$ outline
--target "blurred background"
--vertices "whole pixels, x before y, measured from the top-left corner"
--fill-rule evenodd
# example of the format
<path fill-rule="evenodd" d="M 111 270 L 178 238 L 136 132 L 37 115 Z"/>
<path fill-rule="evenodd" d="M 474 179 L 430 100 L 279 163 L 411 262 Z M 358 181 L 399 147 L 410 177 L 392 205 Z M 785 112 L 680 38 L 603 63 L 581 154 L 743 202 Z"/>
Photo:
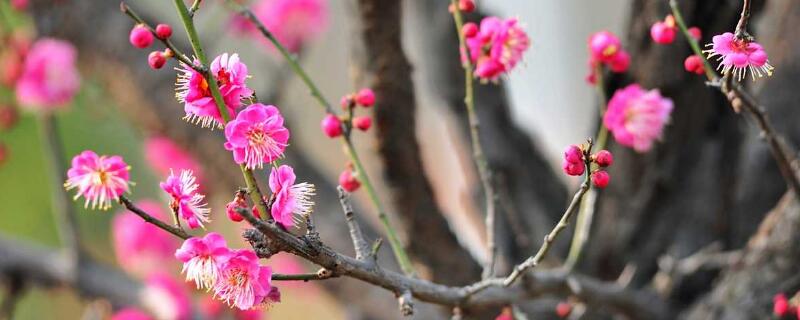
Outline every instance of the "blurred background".
<path fill-rule="evenodd" d="M 649 26 L 668 14 L 667 0 L 558 1 L 478 0 L 478 11 L 467 18 L 477 21 L 481 15 L 517 17 L 533 42 L 521 65 L 499 82 L 479 85 L 477 100 L 489 162 L 497 173 L 501 204 L 501 269 L 507 270 L 534 250 L 561 213 L 579 180 L 559 173 L 564 146 L 585 141 L 597 131 L 597 92 L 584 79 L 589 70 L 586 41 L 591 33 L 606 29 L 619 35 L 633 59 L 629 73 L 608 75 L 608 93 L 631 82 L 658 89 L 675 101 L 676 111 L 661 143 L 646 155 L 612 144 L 617 161 L 611 172 L 613 185 L 601 194 L 592 239 L 577 270 L 604 279 L 616 279 L 624 268 L 635 268 L 631 287 L 651 288 L 665 256 L 679 260 L 713 244 L 720 252 L 744 249 L 765 216 L 787 190 L 754 126 L 730 110 L 725 98 L 682 69 L 683 59 L 691 52 L 682 39 L 670 46 L 656 46 L 649 38 Z M 54 113 L 63 150 L 62 164 L 83 150 L 123 156 L 131 167 L 132 199 L 156 201 L 167 213 L 167 197 L 157 186 L 166 176 L 148 143 L 162 137 L 199 162 L 204 191 L 208 193 L 213 223 L 207 228 L 225 234 L 233 247 L 248 247 L 239 235 L 245 226 L 224 218 L 224 206 L 242 183 L 228 152 L 223 150 L 220 132 L 201 129 L 182 121 L 182 106 L 174 99 L 175 61 L 158 71 L 147 66 L 147 50 L 132 48 L 127 37 L 133 22 L 118 10 L 117 1 L 32 0 L 21 10 L 14 1 L 0 0 L 4 41 L 0 57 L 11 56 L 10 34 L 33 38 L 49 36 L 70 41 L 77 47 L 82 86 L 68 107 Z M 403 234 L 422 276 L 446 284 L 466 284 L 479 277 L 472 273 L 485 258 L 481 190 L 472 160 L 462 102 L 463 92 L 456 37 L 446 0 L 402 1 L 402 50 L 411 66 L 413 106 L 409 106 L 412 147 L 405 171 L 390 166 L 381 127 L 355 134 L 355 143 L 390 212 L 396 212 Z M 194 19 L 207 53 L 213 57 L 225 52 L 238 53 L 253 75 L 248 82 L 262 102 L 279 106 L 292 133 L 287 159 L 301 179 L 318 185 L 316 220 L 324 242 L 342 253 L 353 254 L 334 189 L 347 160 L 339 143 L 323 136 L 318 125 L 325 114 L 271 45 L 232 26 L 233 12 L 219 1 L 205 1 Z M 12 87 L 1 86 L 0 111 L 16 110 L 0 135 L 0 245 L 22 243 L 53 252 L 61 245 L 50 192 L 62 173 L 50 172 L 43 149 L 42 128 L 35 114 L 17 109 Z M 366 65 L 361 12 L 368 1 L 321 0 L 324 19 L 287 21 L 316 31 L 297 51 L 297 57 L 331 102 L 370 85 L 378 76 Z M 749 265 L 747 270 L 769 271 L 720 300 L 713 297 L 721 282 L 738 276 L 722 265 L 678 278 L 662 296 L 683 318 L 724 318 L 744 311 L 742 319 L 768 314 L 773 294 L 783 291 L 794 293 L 800 283 L 788 282 L 787 275 L 798 266 L 798 251 L 787 244 L 772 253 L 785 259 L 781 266 Z M 793 32 L 800 24 L 800 4 L 790 0 L 754 1 L 755 24 L 752 28 L 777 68 L 776 76 L 753 85 L 747 81 L 791 144 L 800 142 L 800 131 L 794 126 L 800 94 L 792 85 L 800 76 L 800 42 Z M 316 283 L 279 283 L 283 300 L 262 313 L 265 319 L 401 319 L 392 293 L 345 278 Z M 96 319 L 105 316 L 112 305 L 100 299 L 86 298 L 67 286 L 23 286 L 14 319 Z M 80 200 L 75 202 L 84 247 L 98 264 L 117 266 L 111 220 L 123 210 L 117 205 L 107 212 L 84 209 Z M 732 0 L 679 0 L 689 23 L 703 28 L 703 44 L 715 34 L 733 30 L 742 2 Z M 173 5 L 159 0 L 126 1 L 150 24 L 172 24 L 177 47 L 191 51 Z M 365 192 L 354 193 L 358 215 L 370 239 L 380 237 L 380 227 Z M 265 262 L 282 273 L 315 272 L 313 266 L 284 253 Z M 540 304 L 528 306 L 543 317 L 552 317 L 552 306 L 565 297 L 545 297 Z M 447 318 L 440 308 L 420 303 L 417 319 Z M 556 266 L 565 254 L 571 233 L 561 238 L 548 265 Z M 176 260 L 159 271 L 177 276 L 181 268 Z M 380 264 L 394 269 L 393 258 L 385 246 Z M 608 310 L 588 311 L 584 318 L 610 318 Z M 791 213 L 780 219 L 797 219 L 794 203 L 782 206 Z M 437 256 L 467 257 L 468 261 L 455 264 Z M 751 292 L 746 303 L 733 303 L 743 291 Z M 422 179 L 402 178 L 420 172 Z M 380 111 L 366 108 L 365 116 Z M 197 301 L 208 294 L 196 292 Z M 142 278 L 127 270 L 131 279 Z"/>

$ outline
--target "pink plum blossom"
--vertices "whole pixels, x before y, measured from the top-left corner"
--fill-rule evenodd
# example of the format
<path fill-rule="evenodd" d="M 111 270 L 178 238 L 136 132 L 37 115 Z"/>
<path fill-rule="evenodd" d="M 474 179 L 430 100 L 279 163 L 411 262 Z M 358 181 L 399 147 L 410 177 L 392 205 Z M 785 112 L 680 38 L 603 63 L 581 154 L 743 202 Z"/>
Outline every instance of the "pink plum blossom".
<path fill-rule="evenodd" d="M 602 66 L 607 66 L 612 72 L 619 73 L 625 72 L 630 66 L 630 54 L 622 48 L 621 43 L 617 36 L 610 32 L 606 31 L 600 31 L 590 35 L 588 40 L 589 58 L 589 74 L 585 79 L 591 84 L 596 84 L 597 76 L 597 69 Z"/>
<path fill-rule="evenodd" d="M 603 123 L 614 136 L 617 142 L 625 146 L 631 147 L 638 152 L 645 152 L 650 150 L 654 141 L 661 137 L 664 126 L 669 120 L 673 107 L 672 100 L 662 97 L 658 90 L 645 91 L 638 84 L 632 84 L 623 89 L 618 90 L 609 102 L 608 107 L 603 119 Z"/>
<path fill-rule="evenodd" d="M 57 109 L 64 106 L 72 100 L 80 85 L 80 78 L 76 66 L 77 52 L 74 46 L 66 41 L 49 38 L 44 38 L 35 42 L 30 49 L 25 60 L 22 72 L 16 84 L 16 99 L 22 107 L 30 110 L 45 111 Z"/>
<path fill-rule="evenodd" d="M 194 282 L 198 289 L 209 289 L 213 288 L 219 278 L 222 264 L 231 257 L 231 251 L 227 246 L 225 239 L 218 233 L 212 232 L 201 238 L 193 237 L 185 240 L 181 247 L 175 252 L 175 257 L 183 263 L 182 273 L 186 274 L 186 280 Z"/>
<path fill-rule="evenodd" d="M 68 178 L 64 185 L 67 190 L 77 188 L 77 193 L 73 199 L 77 199 L 82 196 L 85 198 L 85 207 L 89 207 L 90 202 L 92 210 L 98 207 L 102 210 L 106 210 L 111 207 L 111 200 L 118 200 L 120 195 L 129 191 L 129 174 L 130 168 L 120 156 L 98 156 L 94 151 L 86 150 L 76 156 L 72 159 L 72 165 L 67 174 Z"/>
<path fill-rule="evenodd" d="M 296 54 L 310 40 L 324 31 L 328 22 L 328 13 L 327 0 L 258 0 L 252 4 L 251 9 L 256 16 L 272 34 L 276 37 L 278 41 L 290 51 Z M 272 48 L 272 44 L 261 35 L 250 22 L 239 15 L 235 15 L 232 20 L 232 29 L 255 36 L 266 45 Z"/>
<path fill-rule="evenodd" d="M 288 144 L 289 132 L 284 126 L 284 120 L 279 111 L 275 106 L 257 103 L 249 106 L 240 112 L 235 119 L 229 122 L 225 128 L 225 134 L 227 141 L 224 146 L 228 150 L 232 151 L 235 162 L 239 164 L 245 164 L 249 169 L 263 168 L 264 163 L 270 163 L 282 156 L 285 149 Z"/>
<path fill-rule="evenodd" d="M 165 181 L 160 183 L 160 187 L 171 196 L 170 208 L 177 213 L 179 217 L 185 220 L 190 228 L 203 227 L 203 223 L 210 222 L 209 214 L 210 210 L 203 201 L 205 196 L 197 191 L 199 186 L 196 182 L 196 179 L 191 170 L 183 169 L 178 177 L 172 171 Z"/>
<path fill-rule="evenodd" d="M 132 308 L 126 308 L 120 310 L 116 312 L 111 316 L 110 320 L 154 320 L 151 316 L 144 312 L 138 309 Z"/>
<path fill-rule="evenodd" d="M 281 165 L 280 167 L 272 169 L 269 178 L 269 186 L 275 197 L 271 210 L 272 217 L 278 222 L 287 227 L 293 226 L 295 220 L 302 220 L 313 211 L 314 202 L 311 199 L 315 191 L 314 185 L 306 182 L 295 184 L 296 177 L 292 167 L 285 165 Z"/>
<path fill-rule="evenodd" d="M 761 77 L 764 75 L 771 76 L 775 67 L 769 64 L 767 53 L 760 44 L 749 39 L 738 39 L 733 33 L 727 32 L 720 35 L 717 35 L 712 38 L 712 43 L 707 45 L 710 49 L 704 51 L 709 59 L 713 57 L 718 57 L 717 61 L 721 61 L 718 67 L 724 75 L 732 71 L 734 77 L 740 80 L 744 78 L 748 70 L 754 80 L 756 76 Z"/>
<path fill-rule="evenodd" d="M 191 299 L 186 287 L 181 283 L 169 275 L 162 273 L 156 273 L 149 276 L 145 282 L 145 288 L 141 295 L 143 305 L 147 306 L 154 314 L 155 318 L 162 319 L 187 320 L 191 318 Z"/>
<path fill-rule="evenodd" d="M 180 102 L 184 103 L 185 120 L 206 127 L 223 127 L 223 117 L 220 113 L 212 95 L 208 82 L 203 75 L 184 63 L 181 67 L 176 69 L 179 73 L 176 83 L 176 96 Z M 226 106 L 225 111 L 231 116 L 235 115 L 235 110 L 242 105 L 241 99 L 251 95 L 253 91 L 246 86 L 245 82 L 248 77 L 248 70 L 245 64 L 241 62 L 237 54 L 230 54 L 224 53 L 213 60 L 210 67 L 210 72 L 216 80 Z"/>
<path fill-rule="evenodd" d="M 197 178 L 198 182 L 202 183 L 204 180 L 204 175 L 201 166 L 193 156 L 171 139 L 163 136 L 153 136 L 145 140 L 143 146 L 145 159 L 150 166 L 161 176 L 165 176 L 170 174 L 172 168 L 187 169 L 192 171 Z"/>
<path fill-rule="evenodd" d="M 469 56 L 475 67 L 475 75 L 482 80 L 496 80 L 500 75 L 510 72 L 522 58 L 523 54 L 531 44 L 526 32 L 519 26 L 517 19 L 513 18 L 505 20 L 495 17 L 485 17 L 480 24 L 479 31 L 473 36 L 466 39 L 466 45 L 469 51 Z M 467 57 L 462 51 L 462 60 Z"/>
<path fill-rule="evenodd" d="M 234 307 L 245 310 L 270 302 L 270 293 L 272 289 L 271 282 L 271 268 L 258 265 L 258 258 L 252 250 L 234 250 L 231 256 L 222 266 L 220 276 L 214 287 L 214 293 L 215 297 Z"/>
<path fill-rule="evenodd" d="M 128 272 L 140 276 L 144 276 L 162 268 L 165 262 L 170 260 L 178 244 L 173 236 L 154 225 L 146 222 L 135 214 L 124 211 L 116 215 L 112 222 L 112 240 L 118 264 Z M 158 203 L 143 199 L 135 204 L 155 218 L 162 220 L 166 217 Z"/>

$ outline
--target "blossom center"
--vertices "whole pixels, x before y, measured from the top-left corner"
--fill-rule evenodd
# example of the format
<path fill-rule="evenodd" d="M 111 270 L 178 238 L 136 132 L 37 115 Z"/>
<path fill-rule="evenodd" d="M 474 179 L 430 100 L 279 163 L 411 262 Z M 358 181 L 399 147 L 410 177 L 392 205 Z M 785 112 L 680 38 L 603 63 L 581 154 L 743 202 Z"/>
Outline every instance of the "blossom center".
<path fill-rule="evenodd" d="M 226 85 L 230 83 L 230 73 L 229 73 L 224 69 L 220 69 L 217 74 L 217 81 L 220 86 Z"/>

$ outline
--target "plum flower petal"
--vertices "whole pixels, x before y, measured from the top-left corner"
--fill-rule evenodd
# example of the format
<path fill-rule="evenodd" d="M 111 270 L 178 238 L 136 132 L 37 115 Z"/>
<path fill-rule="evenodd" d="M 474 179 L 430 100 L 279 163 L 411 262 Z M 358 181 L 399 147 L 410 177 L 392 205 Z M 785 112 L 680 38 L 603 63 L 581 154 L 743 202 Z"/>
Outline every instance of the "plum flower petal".
<path fill-rule="evenodd" d="M 295 184 L 296 177 L 292 167 L 285 165 L 281 165 L 280 167 L 272 169 L 269 178 L 269 186 L 272 192 L 276 195 L 271 210 L 272 217 L 278 222 L 287 227 L 290 227 L 294 225 L 295 220 L 303 221 L 303 219 L 313 211 L 314 202 L 311 199 L 315 191 L 314 184 L 304 183 Z"/>
<path fill-rule="evenodd" d="M 176 97 L 184 106 L 185 115 L 184 119 L 192 123 L 201 125 L 201 127 L 222 127 L 223 119 L 212 95 L 209 84 L 203 75 L 187 65 L 183 64 L 175 70 L 179 71 L 176 83 Z M 210 69 L 211 75 L 215 78 L 224 102 L 226 112 L 231 116 L 235 115 L 235 110 L 242 105 L 242 98 L 250 95 L 254 92 L 245 85 L 248 74 L 248 70 L 245 64 L 240 61 L 238 54 L 231 54 L 225 53 L 213 59 Z"/>
<path fill-rule="evenodd" d="M 227 246 L 226 242 L 220 234 L 212 232 L 201 238 L 193 237 L 186 240 L 180 248 L 175 253 L 175 257 L 183 263 L 182 273 L 186 273 L 186 280 L 194 282 L 198 289 L 205 289 L 209 290 L 213 288 L 219 278 L 222 264 L 231 256 L 231 251 Z"/>
<path fill-rule="evenodd" d="M 67 173 L 68 178 L 64 185 L 67 190 L 77 188 L 77 193 L 73 199 L 77 199 L 82 196 L 85 198 L 85 207 L 89 207 L 90 202 L 92 210 L 98 207 L 102 210 L 106 210 L 111 207 L 111 200 L 118 200 L 120 195 L 129 191 L 129 174 L 130 168 L 120 156 L 99 156 L 93 151 L 87 150 L 72 158 L 72 166 Z"/>
<path fill-rule="evenodd" d="M 178 213 L 178 216 L 186 221 L 190 228 L 194 228 L 203 227 L 203 223 L 211 222 L 209 216 L 210 210 L 203 201 L 205 197 L 197 191 L 200 186 L 196 183 L 196 179 L 191 170 L 182 170 L 180 176 L 176 176 L 172 171 L 165 181 L 160 183 L 160 187 L 171 196 L 172 200 L 170 206 L 173 211 Z"/>
<path fill-rule="evenodd" d="M 76 67 L 77 52 L 74 46 L 66 41 L 49 38 L 44 38 L 35 42 L 30 49 L 25 60 L 21 74 L 16 84 L 16 97 L 21 106 L 31 110 L 44 111 L 58 109 L 71 101 L 80 86 L 80 77 Z"/>
<path fill-rule="evenodd" d="M 716 57 L 719 62 L 718 68 L 723 74 L 732 73 L 735 78 L 740 80 L 744 78 L 749 70 L 753 81 L 756 76 L 761 77 L 765 75 L 771 76 L 775 68 L 769 63 L 767 54 L 761 45 L 750 39 L 738 39 L 733 33 L 727 32 L 720 35 L 713 36 L 712 43 L 706 45 L 711 48 L 704 51 L 709 59 Z"/>
<path fill-rule="evenodd" d="M 235 250 L 231 256 L 222 266 L 220 277 L 214 287 L 214 293 L 215 297 L 238 309 L 247 310 L 260 305 L 269 295 L 271 288 L 271 269 L 267 267 L 258 266 L 258 258 L 252 250 Z"/>
<path fill-rule="evenodd" d="M 284 126 L 284 120 L 279 111 L 275 106 L 257 103 L 249 106 L 240 112 L 235 119 L 229 122 L 225 128 L 225 134 L 227 141 L 224 145 L 226 149 L 232 151 L 235 162 L 239 164 L 245 164 L 249 169 L 263 168 L 264 163 L 270 163 L 282 156 L 285 149 L 288 144 L 289 132 Z"/>
<path fill-rule="evenodd" d="M 638 152 L 648 152 L 654 141 L 661 137 L 664 126 L 669 120 L 673 107 L 672 100 L 662 97 L 658 90 L 645 91 L 638 84 L 632 84 L 623 89 L 617 91 L 609 102 L 608 107 L 603 119 L 603 123 L 614 136 L 617 142 L 625 146 L 631 147 Z"/>
<path fill-rule="evenodd" d="M 510 72 L 521 59 L 524 53 L 530 47 L 530 40 L 526 33 L 519 25 L 517 19 L 513 18 L 505 20 L 495 17 L 486 17 L 481 22 L 478 32 L 465 40 L 470 59 L 475 66 L 475 76 L 484 81 L 488 80 L 495 81 L 500 75 Z M 462 60 L 466 58 L 466 54 L 462 53 Z"/>
<path fill-rule="evenodd" d="M 173 236 L 154 225 L 146 222 L 141 218 L 132 213 L 126 212 L 121 212 L 114 217 L 112 224 L 112 241 L 118 264 L 127 271 L 138 276 L 144 276 L 162 268 L 165 262 L 171 259 L 178 244 Z M 146 200 L 138 201 L 136 205 L 157 219 L 162 219 L 166 217 L 158 203 Z"/>

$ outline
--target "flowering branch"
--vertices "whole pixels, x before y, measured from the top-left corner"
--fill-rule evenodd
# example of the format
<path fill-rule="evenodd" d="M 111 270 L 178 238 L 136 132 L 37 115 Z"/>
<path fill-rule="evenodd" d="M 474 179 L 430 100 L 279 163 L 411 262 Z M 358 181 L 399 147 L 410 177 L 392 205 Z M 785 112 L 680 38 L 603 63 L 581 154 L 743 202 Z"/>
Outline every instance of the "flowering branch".
<path fill-rule="evenodd" d="M 126 209 L 142 218 L 146 222 L 154 225 L 184 240 L 185 240 L 191 237 L 187 232 L 180 228 L 175 227 L 168 224 L 154 217 L 132 203 L 128 198 L 124 196 L 119 196 L 119 203 L 123 205 Z"/>
<path fill-rule="evenodd" d="M 386 233 L 391 247 L 401 269 L 408 274 L 414 274 L 414 270 L 409 257 L 402 245 L 382 203 L 378 197 L 377 193 L 348 135 L 344 134 L 342 140 L 346 153 L 350 158 L 359 176 L 359 179 L 363 184 L 371 201 L 378 211 L 378 215 Z M 301 79 L 309 89 L 310 93 L 325 110 L 328 114 L 336 114 L 331 105 L 324 97 L 316 85 L 300 65 L 297 60 L 264 25 L 256 15 L 248 8 L 239 4 L 234 1 L 227 1 L 237 12 L 256 26 L 260 33 L 272 43 L 279 51 L 293 70 Z"/>
<path fill-rule="evenodd" d="M 120 2 L 120 10 L 132 19 L 143 26 L 160 41 L 161 41 L 164 46 L 171 50 L 175 58 L 184 64 L 192 68 L 201 73 L 206 73 L 207 69 L 203 66 L 200 66 L 196 64 L 184 53 L 180 50 L 167 38 L 162 38 L 158 37 L 154 28 L 144 20 L 124 2 Z"/>
<path fill-rule="evenodd" d="M 728 99 L 732 107 L 737 113 L 743 109 L 754 118 L 760 131 L 760 136 L 766 140 L 775 161 L 785 181 L 795 194 L 800 196 L 800 178 L 793 164 L 796 160 L 790 148 L 772 126 L 764 109 L 739 83 L 734 83 L 733 78 L 729 73 L 724 75 L 722 79 L 717 76 L 707 59 L 702 58 L 707 77 L 713 87 L 717 87 Z M 695 39 L 690 34 L 682 17 L 676 0 L 671 0 L 670 5 L 673 15 L 681 30 L 696 55 L 700 57 L 704 57 Z M 750 14 L 750 0 L 744 0 L 743 8 L 740 19 L 737 25 L 736 33 L 737 37 L 748 34 L 745 30 Z"/>
<path fill-rule="evenodd" d="M 460 49 L 465 53 L 466 57 L 463 62 L 465 77 L 465 95 L 464 100 L 467 111 L 470 128 L 470 134 L 473 152 L 473 157 L 476 163 L 484 192 L 484 196 L 486 204 L 486 215 L 485 219 L 487 243 L 488 259 L 484 267 L 482 278 L 491 278 L 494 274 L 494 266 L 496 261 L 497 251 L 495 241 L 495 229 L 496 205 L 498 200 L 492 182 L 492 173 L 480 142 L 479 127 L 479 121 L 475 110 L 473 84 L 473 68 L 469 50 L 466 45 L 465 35 L 462 31 L 463 27 L 463 22 L 461 13 L 456 0 L 451 0 L 455 25 L 459 40 Z"/>

